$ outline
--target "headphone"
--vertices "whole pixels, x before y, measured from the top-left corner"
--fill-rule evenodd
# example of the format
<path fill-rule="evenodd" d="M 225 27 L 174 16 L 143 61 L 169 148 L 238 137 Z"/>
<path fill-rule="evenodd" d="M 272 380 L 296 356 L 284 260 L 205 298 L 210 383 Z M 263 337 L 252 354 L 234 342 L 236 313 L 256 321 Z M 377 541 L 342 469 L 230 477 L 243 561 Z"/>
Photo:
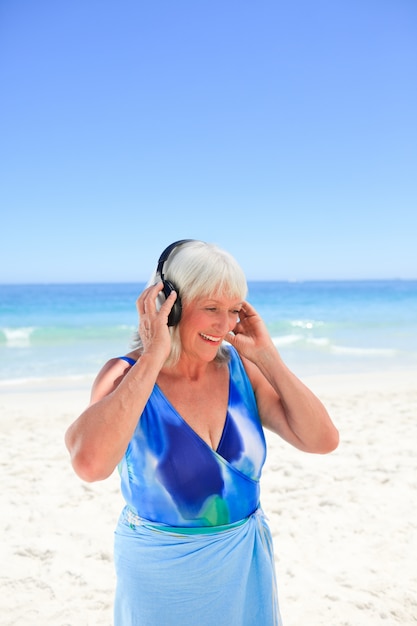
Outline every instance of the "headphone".
<path fill-rule="evenodd" d="M 163 267 L 173 250 L 185 243 L 195 241 L 194 239 L 182 239 L 170 244 L 161 254 L 159 258 L 156 271 L 160 276 L 163 283 L 163 293 L 166 299 L 174 289 L 177 294 L 177 298 L 168 316 L 168 326 L 174 326 L 179 323 L 181 316 L 182 308 L 180 296 L 178 290 L 172 282 L 164 278 Z"/>

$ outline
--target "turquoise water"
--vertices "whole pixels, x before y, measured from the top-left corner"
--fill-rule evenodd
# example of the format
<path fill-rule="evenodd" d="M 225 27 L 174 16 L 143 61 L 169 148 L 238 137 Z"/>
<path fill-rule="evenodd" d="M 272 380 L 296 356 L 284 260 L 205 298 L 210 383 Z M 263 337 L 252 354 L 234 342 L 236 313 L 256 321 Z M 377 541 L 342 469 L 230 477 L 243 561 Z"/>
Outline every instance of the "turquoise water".
<path fill-rule="evenodd" d="M 250 282 L 248 298 L 264 318 L 272 337 L 284 360 L 300 375 L 366 371 L 385 369 L 417 369 L 417 281 L 316 281 L 312 282 Z M 5 382 L 52 377 L 93 376 L 107 359 L 128 350 L 137 319 L 135 301 L 145 284 L 54 284 L 50 285 L 0 285 L 0 381 Z"/>

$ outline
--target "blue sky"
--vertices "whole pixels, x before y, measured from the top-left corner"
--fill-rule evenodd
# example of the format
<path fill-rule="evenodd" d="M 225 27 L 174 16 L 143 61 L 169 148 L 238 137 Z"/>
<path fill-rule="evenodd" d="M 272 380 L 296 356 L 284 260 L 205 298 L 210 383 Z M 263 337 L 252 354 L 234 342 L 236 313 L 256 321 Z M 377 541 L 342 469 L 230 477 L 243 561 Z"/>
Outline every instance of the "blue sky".
<path fill-rule="evenodd" d="M 216 242 L 236 256 L 250 279 L 299 279 L 417 278 L 417 2 L 410 0 L 70 0 L 0 0 L 0 205 L 1 209 L 0 282 L 146 281 L 164 247 L 176 239 L 192 237 Z"/>

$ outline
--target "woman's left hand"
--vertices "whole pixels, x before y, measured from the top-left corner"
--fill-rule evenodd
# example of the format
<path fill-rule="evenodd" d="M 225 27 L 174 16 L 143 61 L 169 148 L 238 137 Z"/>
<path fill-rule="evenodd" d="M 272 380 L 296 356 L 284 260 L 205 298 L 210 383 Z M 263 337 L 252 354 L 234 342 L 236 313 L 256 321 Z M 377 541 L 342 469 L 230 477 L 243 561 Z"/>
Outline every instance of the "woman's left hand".
<path fill-rule="evenodd" d="M 242 305 L 241 311 L 239 313 L 239 320 L 232 332 L 225 337 L 225 340 L 235 347 L 241 356 L 245 357 L 254 362 L 260 350 L 275 348 L 264 322 L 253 306 L 245 301 Z"/>

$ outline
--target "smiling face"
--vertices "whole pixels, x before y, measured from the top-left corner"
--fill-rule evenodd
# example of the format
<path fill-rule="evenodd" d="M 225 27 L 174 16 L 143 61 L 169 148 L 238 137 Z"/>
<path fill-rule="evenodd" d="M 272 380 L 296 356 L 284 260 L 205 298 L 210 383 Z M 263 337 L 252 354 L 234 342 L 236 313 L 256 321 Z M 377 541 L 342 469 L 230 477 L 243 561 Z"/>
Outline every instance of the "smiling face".
<path fill-rule="evenodd" d="M 225 336 L 234 329 L 238 321 L 240 311 L 243 303 L 225 296 L 217 296 L 213 298 L 199 298 L 189 303 L 184 307 L 180 324 L 180 333 L 183 350 L 204 360 L 213 360 Z"/>
<path fill-rule="evenodd" d="M 171 341 L 171 351 L 165 365 L 173 367 L 184 354 L 189 351 L 191 359 L 198 358 L 193 351 L 198 350 L 197 354 L 204 353 L 203 346 L 207 353 L 204 357 L 205 362 L 213 357 L 213 352 L 218 363 L 228 361 L 229 352 L 222 343 L 223 338 L 231 328 L 235 326 L 238 311 L 248 292 L 248 287 L 243 270 L 231 255 L 214 244 L 210 244 L 200 241 L 192 241 L 176 247 L 164 264 L 164 277 L 175 285 L 181 299 L 182 309 L 182 317 L 178 325 L 170 327 Z M 218 321 L 226 310 L 229 321 L 226 325 L 224 320 Z M 192 311 L 191 322 L 183 323 L 184 314 L 186 320 Z M 152 280 L 153 285 L 159 278 L 155 275 Z M 194 318 L 194 314 L 200 316 L 198 320 Z M 187 324 L 192 323 L 193 330 Z M 193 337 L 194 343 L 190 342 Z"/>

